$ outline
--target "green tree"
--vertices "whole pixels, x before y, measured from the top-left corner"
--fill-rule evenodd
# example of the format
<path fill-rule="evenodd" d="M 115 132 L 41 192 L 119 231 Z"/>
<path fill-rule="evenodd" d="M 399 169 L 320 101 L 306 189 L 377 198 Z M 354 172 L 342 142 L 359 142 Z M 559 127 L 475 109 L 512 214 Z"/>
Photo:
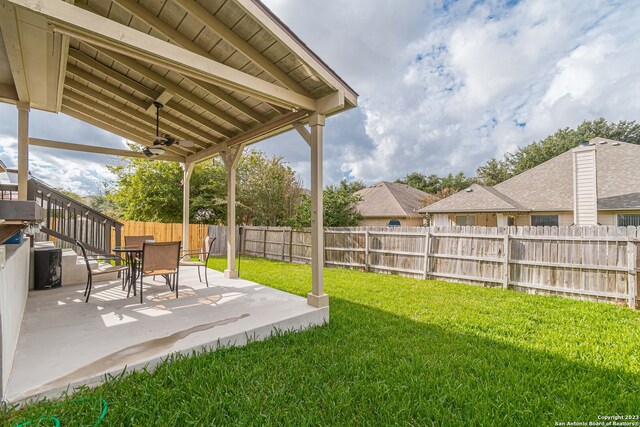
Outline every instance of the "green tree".
<path fill-rule="evenodd" d="M 181 183 L 183 172 L 179 164 L 174 162 L 153 161 L 145 159 L 129 158 L 121 161 L 117 166 L 108 167 L 116 177 L 115 189 L 107 195 L 107 199 L 115 205 L 120 218 L 127 220 L 165 222 L 182 222 L 182 192 Z"/>
<path fill-rule="evenodd" d="M 363 189 L 367 187 L 366 186 L 364 182 L 360 180 L 350 181 L 348 183 L 348 181 L 344 179 L 340 182 L 339 187 L 349 193 L 354 193 Z"/>
<path fill-rule="evenodd" d="M 444 177 L 440 177 L 435 174 L 431 174 L 427 176 L 418 172 L 412 172 L 402 179 L 398 179 L 394 182 L 405 184 L 430 194 L 437 194 L 445 190 L 451 191 L 452 190 L 459 191 L 466 188 L 474 182 L 474 178 L 469 178 L 465 176 L 464 172 L 459 172 L 455 175 L 451 173 Z"/>
<path fill-rule="evenodd" d="M 494 157 L 477 169 L 477 174 L 483 185 L 493 186 L 511 177 L 508 167 L 505 161 L 498 160 Z"/>
<path fill-rule="evenodd" d="M 324 226 L 329 227 L 343 227 L 356 226 L 363 218 L 357 210 L 357 204 L 363 199 L 352 191 L 354 187 L 350 187 L 344 180 L 338 186 L 327 186 L 323 192 L 323 200 Z M 288 224 L 296 228 L 309 227 L 311 224 L 311 198 L 307 195 L 303 195 L 300 202 L 296 208 L 296 212 L 291 218 Z"/>
<path fill-rule="evenodd" d="M 108 200 L 107 195 L 109 192 L 109 183 L 103 181 L 101 190 L 99 190 L 97 194 L 90 196 L 86 198 L 87 203 L 90 207 L 107 216 L 112 217 L 117 217 L 118 213 L 116 207 L 112 202 Z"/>
<path fill-rule="evenodd" d="M 362 197 L 349 190 L 348 186 L 339 185 L 337 186 L 329 186 L 323 192 L 324 220 L 324 225 L 328 227 L 345 227 L 356 226 L 363 218 L 361 214 L 357 211 L 357 205 L 362 199 Z"/>
<path fill-rule="evenodd" d="M 107 195 L 107 200 L 113 204 L 119 217 L 126 220 L 169 222 L 182 222 L 182 188 L 183 170 L 179 164 L 172 162 L 150 161 L 146 159 L 128 159 L 109 169 L 116 175 L 116 182 L 113 188 Z M 279 158 L 268 158 L 261 151 L 249 150 L 244 153 L 239 162 L 237 172 L 237 215 L 239 224 L 266 225 L 284 225 L 293 214 L 300 197 L 301 189 L 300 179 L 292 169 Z M 195 223 L 226 223 L 226 209 L 227 191 L 226 170 L 222 161 L 216 158 L 196 165 L 190 181 L 190 222 Z"/>
<path fill-rule="evenodd" d="M 264 226 L 281 226 L 287 224 L 293 215 L 302 195 L 302 189 L 301 180 L 292 168 L 284 163 L 282 158 L 278 157 L 267 158 L 261 151 L 249 151 L 241 158 L 238 168 L 238 218 L 240 223 Z"/>
<path fill-rule="evenodd" d="M 616 123 L 609 123 L 603 118 L 590 121 L 585 121 L 574 129 L 567 128 L 561 129 L 544 139 L 520 148 L 514 153 L 507 153 L 501 161 L 493 158 L 477 169 L 477 175 L 481 183 L 488 185 L 495 185 L 520 173 L 532 168 L 577 146 L 583 141 L 587 141 L 595 137 L 600 137 L 622 141 L 635 144 L 640 144 L 640 125 L 633 121 L 620 121 Z"/>
<path fill-rule="evenodd" d="M 464 172 L 460 172 L 455 175 L 451 173 L 441 179 L 440 184 L 438 191 L 448 190 L 459 191 L 469 187 L 475 180 L 474 178 L 470 178 L 465 176 Z"/>

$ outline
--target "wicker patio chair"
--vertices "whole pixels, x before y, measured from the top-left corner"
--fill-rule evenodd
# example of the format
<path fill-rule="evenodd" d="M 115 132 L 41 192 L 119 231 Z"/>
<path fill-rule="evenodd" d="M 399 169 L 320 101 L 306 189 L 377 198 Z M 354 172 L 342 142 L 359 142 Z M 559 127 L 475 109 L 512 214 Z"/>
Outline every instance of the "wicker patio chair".
<path fill-rule="evenodd" d="M 87 282 L 84 293 L 84 296 L 86 296 L 85 303 L 87 303 L 91 292 L 94 277 L 96 277 L 116 272 L 121 274 L 124 290 L 125 275 L 128 271 L 128 267 L 124 265 L 119 265 L 113 266 L 109 265 L 96 269 L 91 269 L 89 259 L 101 259 L 108 260 L 112 259 L 119 260 L 120 258 L 116 256 L 102 256 L 104 255 L 88 257 L 85 246 L 80 242 L 76 240 L 75 244 L 80 248 L 85 261 L 88 275 Z"/>
<path fill-rule="evenodd" d="M 175 290 L 176 298 L 178 298 L 178 286 L 179 270 L 180 248 L 181 242 L 143 242 L 143 249 L 140 276 L 140 302 L 143 303 L 143 278 L 150 276 L 160 276 L 164 277 L 171 291 Z"/>
<path fill-rule="evenodd" d="M 204 273 L 206 286 L 209 287 L 208 281 L 207 268 L 209 258 L 216 238 L 214 237 L 209 243 L 206 253 L 199 249 L 186 251 L 180 261 L 180 266 L 197 266 L 198 268 L 199 281 L 202 282 L 202 278 L 200 270 L 204 266 Z M 200 260 L 192 261 L 191 259 L 192 256 L 198 256 Z"/>

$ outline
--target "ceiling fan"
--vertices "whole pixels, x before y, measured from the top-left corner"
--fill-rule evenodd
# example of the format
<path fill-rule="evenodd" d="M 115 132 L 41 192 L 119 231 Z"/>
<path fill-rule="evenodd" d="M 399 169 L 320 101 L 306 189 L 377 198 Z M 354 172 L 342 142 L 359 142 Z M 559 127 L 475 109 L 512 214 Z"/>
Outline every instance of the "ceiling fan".
<path fill-rule="evenodd" d="M 169 147 L 173 145 L 178 145 L 186 148 L 193 147 L 194 145 L 193 141 L 187 140 L 183 140 L 181 141 L 168 134 L 160 134 L 159 124 L 160 116 L 160 111 L 163 107 L 162 103 L 155 101 L 152 104 L 156 107 L 156 132 L 155 138 L 151 147 L 145 147 L 142 152 L 148 157 L 153 157 L 165 154 L 165 149 L 161 147 Z"/>

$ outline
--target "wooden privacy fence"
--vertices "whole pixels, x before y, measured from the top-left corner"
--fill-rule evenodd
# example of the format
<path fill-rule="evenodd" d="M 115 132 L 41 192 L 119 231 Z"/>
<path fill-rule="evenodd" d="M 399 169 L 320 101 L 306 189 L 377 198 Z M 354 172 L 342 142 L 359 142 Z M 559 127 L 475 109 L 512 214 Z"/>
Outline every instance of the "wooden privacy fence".
<path fill-rule="evenodd" d="M 636 280 L 638 261 L 638 229 L 634 227 L 457 227 L 449 228 L 431 227 L 391 228 L 381 227 L 325 228 L 325 265 L 423 278 L 435 278 L 452 281 L 504 287 L 524 292 L 563 295 L 595 300 L 622 301 L 635 308 L 638 295 Z M 245 227 L 240 242 L 243 254 L 292 262 L 310 263 L 310 230 L 294 230 L 286 228 Z"/>
<path fill-rule="evenodd" d="M 162 223 L 150 222 L 128 221 L 123 221 L 122 236 L 135 235 L 153 235 L 156 241 L 161 242 L 178 241 L 182 241 L 182 224 L 178 223 Z M 204 224 L 190 224 L 189 229 L 189 250 L 202 249 L 203 242 L 208 233 L 208 225 Z M 115 236 L 112 235 L 112 242 L 116 242 Z M 120 244 L 124 244 L 123 240 Z"/>

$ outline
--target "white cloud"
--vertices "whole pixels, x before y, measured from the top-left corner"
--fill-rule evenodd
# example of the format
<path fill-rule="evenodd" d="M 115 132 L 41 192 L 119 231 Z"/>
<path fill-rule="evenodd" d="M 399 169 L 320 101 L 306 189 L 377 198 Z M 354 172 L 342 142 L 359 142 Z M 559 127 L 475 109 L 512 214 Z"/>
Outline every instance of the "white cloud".
<path fill-rule="evenodd" d="M 267 5 L 360 94 L 359 109 L 328 119 L 325 131 L 325 184 L 331 184 L 345 177 L 374 181 L 382 179 L 393 180 L 412 171 L 441 174 L 463 170 L 470 175 L 485 160 L 547 136 L 560 128 L 576 126 L 584 120 L 604 116 L 608 121 L 637 120 L 640 104 L 640 52 L 640 3 L 597 0 L 566 2 L 552 0 L 484 1 L 363 0 L 308 2 L 293 0 L 265 0 Z M 62 115 L 32 114 L 32 134 L 42 137 L 89 144 L 94 143 L 123 148 L 122 140 Z M 37 173 L 54 175 L 51 171 L 64 171 L 63 185 L 79 186 L 83 180 L 107 175 L 103 158 L 57 152 L 54 159 L 50 153 L 33 151 Z M 292 133 L 255 145 L 270 154 L 282 156 L 308 181 L 309 149 L 297 134 Z M 15 120 L 0 121 L 0 135 L 15 136 Z M 13 156 L 13 146 L 0 138 L 0 159 Z M 15 117 L 14 107 L 0 107 L 0 117 Z"/>
<path fill-rule="evenodd" d="M 629 3 L 531 1 L 509 6 L 495 2 L 449 4 L 446 13 L 433 9 L 431 17 L 425 16 L 422 34 L 416 39 L 404 41 L 405 47 L 398 52 L 378 52 L 379 58 L 388 55 L 385 65 L 397 72 L 383 80 L 369 81 L 367 87 L 384 87 L 361 98 L 367 135 L 373 140 L 373 149 L 365 155 L 346 157 L 342 169 L 350 169 L 355 177 L 367 180 L 392 179 L 411 171 L 446 173 L 461 170 L 472 174 L 477 166 L 492 156 L 498 156 L 568 126 L 574 127 L 584 120 L 603 116 L 611 121 L 637 118 L 640 52 L 638 46 L 640 39 L 636 24 L 640 15 L 638 5 Z M 377 8 L 381 16 L 387 12 L 384 8 Z M 396 37 L 392 32 L 386 32 L 388 38 Z"/>

